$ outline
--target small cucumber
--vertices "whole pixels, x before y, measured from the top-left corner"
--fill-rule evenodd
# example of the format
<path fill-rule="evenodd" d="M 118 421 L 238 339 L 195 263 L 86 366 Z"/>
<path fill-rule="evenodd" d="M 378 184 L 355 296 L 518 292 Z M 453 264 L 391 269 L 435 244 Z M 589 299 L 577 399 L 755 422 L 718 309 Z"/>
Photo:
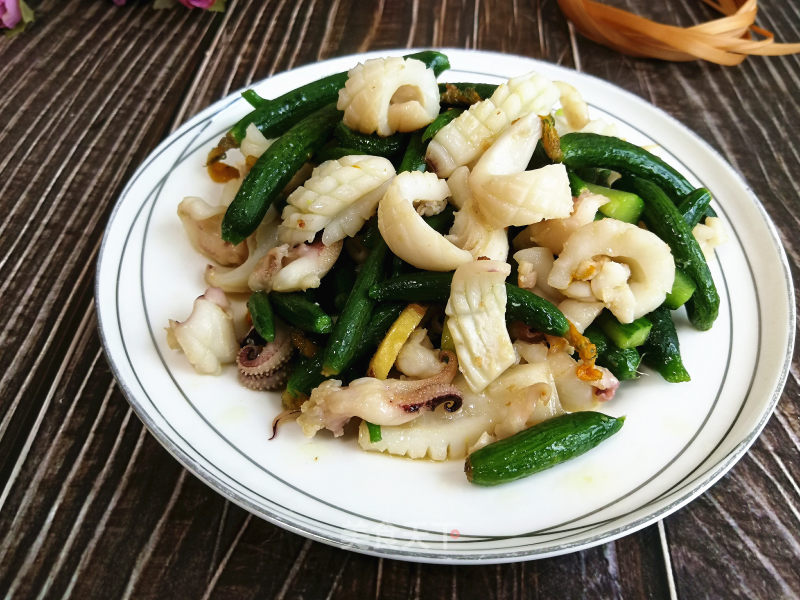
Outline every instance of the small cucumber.
<path fill-rule="evenodd" d="M 590 192 L 604 196 L 610 201 L 598 208 L 599 212 L 606 216 L 622 221 L 635 224 L 639 221 L 642 212 L 644 208 L 644 202 L 638 195 L 589 183 L 585 183 Z"/>
<path fill-rule="evenodd" d="M 641 177 L 647 179 L 662 188 L 673 202 L 678 202 L 695 188 L 676 170 L 661 159 L 641 147 L 615 137 L 589 133 L 569 133 L 559 137 L 551 117 L 542 117 L 543 129 L 542 141 L 548 156 L 555 162 L 561 162 L 571 169 L 578 170 L 588 167 L 612 169 L 626 175 Z"/>
<path fill-rule="evenodd" d="M 708 213 L 710 202 L 712 198 L 710 191 L 705 188 L 698 188 L 686 195 L 677 205 L 679 210 L 690 229 L 694 228 Z"/>
<path fill-rule="evenodd" d="M 608 311 L 604 310 L 596 320 L 597 324 L 616 346 L 623 349 L 634 348 L 642 345 L 647 339 L 653 324 L 645 317 L 641 317 L 630 323 L 621 323 Z"/>
<path fill-rule="evenodd" d="M 329 104 L 301 120 L 279 138 L 260 156 L 243 181 L 234 199 L 227 209 L 221 226 L 222 238 L 233 244 L 238 244 L 257 229 L 270 205 L 279 197 L 281 191 L 305 162 L 323 145 L 341 115 L 334 104 Z"/>
<path fill-rule="evenodd" d="M 586 452 L 614 434 L 622 427 L 625 417 L 615 418 L 598 412 L 587 411 L 568 414 L 545 421 L 503 440 L 487 445 L 468 456 L 465 462 L 465 472 L 468 480 L 477 485 L 492 486 L 516 480 L 549 468 Z"/>
<path fill-rule="evenodd" d="M 641 347 L 643 362 L 658 371 L 665 380 L 671 383 L 685 382 L 690 380 L 690 376 L 682 362 L 678 338 L 674 324 L 672 320 L 670 310 L 665 306 L 661 306 L 647 316 L 653 324 L 650 338 Z"/>
<path fill-rule="evenodd" d="M 358 151 L 358 154 L 380 156 L 391 159 L 396 157 L 405 147 L 407 139 L 406 134 L 397 133 L 386 137 L 382 137 L 374 134 L 365 134 L 351 129 L 342 122 L 338 122 L 332 133 L 341 147 Z"/>
<path fill-rule="evenodd" d="M 398 172 L 415 171 L 425 172 L 426 168 L 425 153 L 427 145 L 423 139 L 422 134 L 418 131 L 409 136 L 407 145 L 398 168 Z"/>
<path fill-rule="evenodd" d="M 389 249 L 381 239 L 371 251 L 365 262 L 363 263 L 341 313 L 333 328 L 324 351 L 322 373 L 327 376 L 339 374 L 355 361 L 358 352 L 364 343 L 364 338 L 376 302 L 368 294 L 368 290 L 383 277 L 385 259 Z"/>
<path fill-rule="evenodd" d="M 333 324 L 332 318 L 317 304 L 312 301 L 302 293 L 296 292 L 285 293 L 271 292 L 269 297 L 275 312 L 288 323 L 305 331 L 323 334 L 328 333 L 332 330 Z"/>
<path fill-rule="evenodd" d="M 625 177 L 618 183 L 621 188 L 638 194 L 646 202 L 642 217 L 649 229 L 670 246 L 676 265 L 696 284 L 697 289 L 686 303 L 687 314 L 694 327 L 701 331 L 710 329 L 718 315 L 720 299 L 702 250 L 681 213 L 664 191 L 652 182 L 638 177 Z"/>
<path fill-rule="evenodd" d="M 275 337 L 275 325 L 273 311 L 267 294 L 262 291 L 251 293 L 247 303 L 247 307 L 252 320 L 253 326 L 258 334 L 268 342 L 274 341 Z"/>

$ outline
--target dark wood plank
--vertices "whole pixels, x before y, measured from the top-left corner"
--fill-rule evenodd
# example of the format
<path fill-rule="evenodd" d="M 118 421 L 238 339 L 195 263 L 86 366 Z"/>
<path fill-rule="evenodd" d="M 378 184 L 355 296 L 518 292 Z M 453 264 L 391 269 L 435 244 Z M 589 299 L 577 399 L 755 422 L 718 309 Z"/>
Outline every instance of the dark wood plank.
<path fill-rule="evenodd" d="M 510 565 L 463 567 L 413 564 L 359 555 L 311 542 L 264 522 L 227 502 L 181 468 L 142 427 L 115 386 L 94 328 L 93 269 L 105 221 L 126 178 L 166 133 L 213 100 L 272 73 L 325 58 L 371 49 L 423 46 L 472 47 L 518 53 L 576 67 L 630 89 L 677 117 L 717 148 L 742 172 L 780 228 L 795 277 L 799 274 L 797 191 L 792 176 L 800 172 L 800 156 L 789 124 L 799 116 L 799 57 L 753 58 L 734 70 L 701 63 L 672 64 L 626 58 L 571 33 L 553 0 L 529 2 L 378 1 L 367 7 L 349 0 L 270 0 L 260 3 L 232 0 L 222 16 L 180 9 L 159 13 L 142 4 L 123 7 L 89 0 L 43 0 L 35 4 L 40 20 L 26 34 L 0 42 L 0 81 L 14 83 L 0 92 L 0 204 L 6 217 L 0 224 L 0 262 L 6 276 L 0 281 L 1 309 L 5 322 L 0 353 L 0 595 L 100 597 L 481 597 L 670 597 L 670 578 L 656 525 L 615 542 L 563 557 Z M 795 565 L 800 554 L 797 452 L 800 448 L 798 356 L 778 411 L 749 455 L 710 492 L 664 522 L 677 593 L 686 597 L 790 597 L 800 594 Z M 712 11 L 695 2 L 647 4 L 632 0 L 618 3 L 682 25 L 710 17 Z M 799 2 L 782 3 L 764 0 L 760 20 L 786 40 L 799 39 Z"/>

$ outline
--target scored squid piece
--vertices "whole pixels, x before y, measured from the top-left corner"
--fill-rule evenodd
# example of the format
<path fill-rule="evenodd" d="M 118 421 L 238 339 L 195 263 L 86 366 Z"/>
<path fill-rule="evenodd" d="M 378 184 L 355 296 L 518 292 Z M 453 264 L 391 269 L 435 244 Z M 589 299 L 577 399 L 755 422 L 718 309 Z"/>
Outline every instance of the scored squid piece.
<path fill-rule="evenodd" d="M 513 121 L 529 113 L 547 115 L 559 97 L 559 91 L 551 81 L 535 72 L 511 79 L 498 87 L 489 99 L 476 103 L 440 130 L 431 141 L 426 152 L 426 161 L 440 177 L 449 177 L 458 166 L 472 165 L 481 155 Z"/>
<path fill-rule="evenodd" d="M 566 168 L 560 163 L 529 171 L 525 170 L 541 135 L 542 128 L 540 119 L 534 112 L 513 123 L 482 156 L 470 173 L 469 185 L 475 197 L 478 209 L 488 224 L 495 228 L 511 226 L 525 226 L 547 219 L 558 219 L 568 217 L 574 208 Z"/>

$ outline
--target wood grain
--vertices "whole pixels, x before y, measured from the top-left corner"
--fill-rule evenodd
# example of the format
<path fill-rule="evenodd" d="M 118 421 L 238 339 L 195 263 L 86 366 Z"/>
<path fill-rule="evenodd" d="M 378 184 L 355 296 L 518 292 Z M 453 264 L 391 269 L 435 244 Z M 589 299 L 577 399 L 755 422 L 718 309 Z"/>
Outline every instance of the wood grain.
<path fill-rule="evenodd" d="M 513 565 L 462 567 L 411 564 L 337 550 L 288 533 L 233 506 L 185 471 L 144 429 L 122 396 L 105 361 L 96 329 L 93 296 L 94 266 L 103 229 L 118 194 L 135 167 L 167 133 L 214 100 L 273 73 L 326 58 L 371 49 L 423 46 L 482 48 L 538 57 L 608 79 L 666 110 L 711 143 L 743 174 L 778 225 L 795 279 L 800 275 L 800 227 L 795 179 L 800 170 L 795 124 L 800 113 L 800 57 L 750 58 L 734 70 L 701 63 L 672 64 L 627 58 L 579 37 L 565 23 L 554 0 L 376 1 L 367 5 L 349 0 L 230 0 L 224 15 L 178 9 L 158 13 L 142 3 L 121 7 L 95 0 L 43 0 L 33 3 L 39 20 L 24 35 L 0 40 L 0 201 L 5 218 L 0 223 L 0 312 L 6 325 L 0 338 L 0 597 L 380 598 L 595 597 L 607 598 L 798 597 L 800 585 L 796 567 L 800 554 L 800 370 L 796 353 L 779 409 L 749 454 L 710 492 L 656 526 L 599 547 L 561 557 Z M 800 2 L 762 1 L 759 21 L 786 42 L 800 39 Z M 627 0 L 615 4 L 684 25 L 710 17 L 710 10 L 695 0 L 661 4 Z"/>

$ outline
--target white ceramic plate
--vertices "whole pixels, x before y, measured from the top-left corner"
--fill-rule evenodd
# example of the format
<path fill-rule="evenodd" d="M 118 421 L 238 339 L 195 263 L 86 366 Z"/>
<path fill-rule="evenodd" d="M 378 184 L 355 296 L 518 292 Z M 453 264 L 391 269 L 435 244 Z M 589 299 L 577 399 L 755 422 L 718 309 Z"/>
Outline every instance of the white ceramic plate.
<path fill-rule="evenodd" d="M 240 388 L 232 366 L 219 377 L 195 375 L 182 354 L 167 349 L 164 330 L 169 318 L 186 318 L 194 298 L 202 293 L 204 259 L 191 250 L 175 211 L 182 196 L 217 197 L 220 187 L 207 179 L 203 165 L 208 149 L 249 107 L 237 94 L 221 100 L 194 117 L 161 144 L 137 171 L 122 193 L 106 231 L 98 268 L 96 299 L 102 337 L 115 374 L 137 414 L 157 439 L 187 468 L 228 499 L 271 522 L 315 540 L 364 553 L 424 562 L 473 563 L 514 561 L 560 554 L 595 545 L 637 530 L 678 509 L 716 482 L 745 452 L 766 423 L 780 395 L 790 362 L 794 329 L 793 290 L 786 259 L 772 223 L 741 177 L 709 146 L 668 115 L 610 83 L 532 59 L 492 53 L 449 50 L 452 69 L 440 80 L 497 82 L 533 70 L 576 85 L 590 103 L 593 115 L 617 120 L 623 136 L 636 143 L 658 145 L 657 152 L 697 184 L 709 187 L 717 201 L 713 205 L 730 232 L 730 241 L 719 249 L 711 268 L 721 296 L 720 317 L 710 332 L 696 333 L 681 314 L 677 319 L 684 360 L 694 380 L 684 384 L 668 384 L 650 372 L 635 382 L 627 382 L 603 411 L 628 418 L 621 432 L 589 453 L 530 478 L 495 488 L 478 488 L 465 481 L 461 461 L 438 463 L 400 459 L 360 451 L 355 441 L 335 440 L 324 434 L 307 440 L 294 425 L 285 426 L 275 440 L 268 441 L 271 420 L 280 409 L 280 399 Z M 270 98 L 328 74 L 349 69 L 359 60 L 387 54 L 379 52 L 330 60 L 277 75 L 253 87 Z"/>

